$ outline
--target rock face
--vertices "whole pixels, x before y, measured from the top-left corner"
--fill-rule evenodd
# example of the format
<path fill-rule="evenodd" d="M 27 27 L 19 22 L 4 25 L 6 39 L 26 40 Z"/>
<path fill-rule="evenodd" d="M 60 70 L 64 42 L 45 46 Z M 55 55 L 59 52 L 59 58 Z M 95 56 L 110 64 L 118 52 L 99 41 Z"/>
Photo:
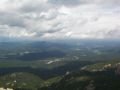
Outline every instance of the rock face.
<path fill-rule="evenodd" d="M 14 90 L 11 88 L 0 88 L 0 90 Z"/>
<path fill-rule="evenodd" d="M 103 67 L 104 69 L 108 69 L 112 67 L 112 64 L 108 64 Z"/>
<path fill-rule="evenodd" d="M 120 65 L 118 65 L 116 69 L 115 74 L 120 76 Z"/>
<path fill-rule="evenodd" d="M 70 72 L 68 70 L 65 75 L 66 75 L 66 76 L 70 74 Z"/>
<path fill-rule="evenodd" d="M 94 81 L 90 81 L 89 83 L 85 88 L 85 90 L 95 90 L 95 87 L 93 83 L 94 83 Z"/>

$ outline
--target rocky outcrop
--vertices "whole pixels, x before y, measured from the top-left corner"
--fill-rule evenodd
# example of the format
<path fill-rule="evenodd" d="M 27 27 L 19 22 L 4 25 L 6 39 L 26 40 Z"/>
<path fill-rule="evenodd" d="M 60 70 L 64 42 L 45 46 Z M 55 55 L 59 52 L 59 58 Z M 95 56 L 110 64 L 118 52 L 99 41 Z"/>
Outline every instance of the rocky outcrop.
<path fill-rule="evenodd" d="M 115 74 L 120 76 L 120 65 L 118 65 L 115 71 Z"/>
<path fill-rule="evenodd" d="M 0 90 L 14 90 L 11 88 L 0 88 Z"/>
<path fill-rule="evenodd" d="M 89 83 L 85 88 L 85 90 L 95 90 L 94 81 L 90 81 Z"/>

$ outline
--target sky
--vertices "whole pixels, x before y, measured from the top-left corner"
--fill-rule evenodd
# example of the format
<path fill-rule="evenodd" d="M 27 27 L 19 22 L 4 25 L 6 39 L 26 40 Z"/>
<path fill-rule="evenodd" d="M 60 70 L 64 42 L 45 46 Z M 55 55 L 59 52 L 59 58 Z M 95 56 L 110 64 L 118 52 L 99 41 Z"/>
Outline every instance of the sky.
<path fill-rule="evenodd" d="M 18 39 L 22 40 L 26 39 L 27 40 L 40 40 L 65 39 L 73 39 L 71 38 L 78 39 L 120 39 L 120 0 L 0 0 L 0 40 L 9 39 L 14 40 Z"/>

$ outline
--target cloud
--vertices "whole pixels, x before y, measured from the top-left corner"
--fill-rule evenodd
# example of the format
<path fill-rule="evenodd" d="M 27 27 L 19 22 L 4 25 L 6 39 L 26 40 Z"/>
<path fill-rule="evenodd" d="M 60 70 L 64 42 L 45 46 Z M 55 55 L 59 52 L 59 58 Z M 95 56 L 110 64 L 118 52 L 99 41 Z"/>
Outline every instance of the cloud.
<path fill-rule="evenodd" d="M 14 14 L 5 12 L 0 12 L 0 24 L 12 26 L 19 27 L 25 27 L 25 23 L 23 19 L 24 18 L 19 17 L 19 15 L 18 14 Z"/>
<path fill-rule="evenodd" d="M 48 0 L 48 2 L 56 5 L 65 5 L 72 6 L 79 5 L 81 3 L 80 0 Z"/>
<path fill-rule="evenodd" d="M 25 2 L 25 0 L 23 0 L 24 2 L 20 8 L 19 9 L 23 12 L 29 13 L 30 12 L 40 12 L 49 10 L 51 7 L 47 2 L 47 0 L 37 0 L 33 2 L 33 0 L 30 0 Z M 20 1 L 19 3 L 21 3 Z"/>
<path fill-rule="evenodd" d="M 96 38 L 100 39 L 111 38 L 120 38 L 120 10 L 120 1 L 118 0 L 34 0 L 36 1 L 30 0 L 20 0 L 22 1 L 16 0 L 0 0 L 0 6 L 1 4 L 0 11 L 0 37 L 3 38 L 10 38 L 14 39 L 15 38 L 20 39 L 24 38 L 29 39 L 57 39 L 63 38 L 61 39 L 70 38 L 92 38 L 92 39 Z"/>
<path fill-rule="evenodd" d="M 76 6 L 86 4 L 101 4 L 104 5 L 102 4 L 113 5 L 120 5 L 120 1 L 118 0 L 48 0 L 48 2 L 56 5 L 60 5 L 71 6 Z"/>

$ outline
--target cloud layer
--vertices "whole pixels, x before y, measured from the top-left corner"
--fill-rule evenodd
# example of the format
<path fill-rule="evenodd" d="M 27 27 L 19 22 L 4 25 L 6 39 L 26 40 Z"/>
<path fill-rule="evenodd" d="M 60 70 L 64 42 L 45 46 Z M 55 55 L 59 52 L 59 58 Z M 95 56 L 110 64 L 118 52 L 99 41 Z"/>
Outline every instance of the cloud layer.
<path fill-rule="evenodd" d="M 36 40 L 43 39 L 58 39 L 73 38 L 82 39 L 86 38 L 97 39 L 95 38 L 101 39 L 110 38 L 115 39 L 119 39 L 120 37 L 120 0 L 34 0 L 36 1 L 30 0 L 0 0 L 0 38 L 1 38 L 22 39 Z"/>

